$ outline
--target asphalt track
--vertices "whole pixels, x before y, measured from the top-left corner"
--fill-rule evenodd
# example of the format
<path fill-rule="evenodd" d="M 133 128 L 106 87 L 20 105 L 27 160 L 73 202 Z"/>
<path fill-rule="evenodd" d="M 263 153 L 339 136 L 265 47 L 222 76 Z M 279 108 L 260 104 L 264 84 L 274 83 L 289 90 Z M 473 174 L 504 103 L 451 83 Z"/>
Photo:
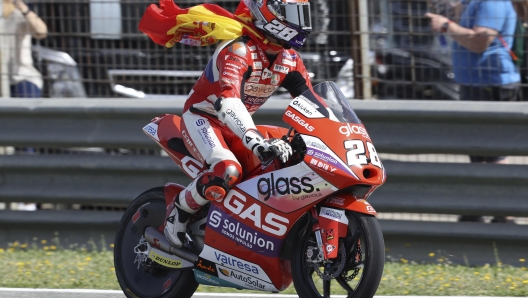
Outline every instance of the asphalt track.
<path fill-rule="evenodd" d="M 34 289 L 12 288 L 0 288 L 0 297 L 5 298 L 87 298 L 123 298 L 126 296 L 120 291 L 107 290 L 55 289 Z M 266 298 L 296 298 L 297 296 L 293 295 L 271 294 L 247 294 L 225 293 L 196 293 L 193 298 Z M 447 297 L 437 296 L 432 297 L 430 296 L 375 296 L 375 298 L 516 298 L 514 297 L 487 297 L 481 296 L 477 297 L 469 296 L 451 296 Z M 332 296 L 332 298 L 343 298 L 346 296 Z"/>

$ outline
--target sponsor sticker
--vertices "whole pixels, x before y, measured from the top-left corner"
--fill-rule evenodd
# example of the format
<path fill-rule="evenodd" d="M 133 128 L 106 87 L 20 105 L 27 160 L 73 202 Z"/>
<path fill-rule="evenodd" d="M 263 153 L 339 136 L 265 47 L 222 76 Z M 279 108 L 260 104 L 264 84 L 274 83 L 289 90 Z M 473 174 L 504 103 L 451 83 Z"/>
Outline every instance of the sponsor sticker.
<path fill-rule="evenodd" d="M 271 80 L 271 84 L 275 86 L 279 85 L 280 81 L 280 75 L 276 74 L 272 74 Z"/>
<path fill-rule="evenodd" d="M 211 228 L 217 232 L 231 239 L 241 245 L 255 252 L 266 256 L 275 257 L 280 254 L 281 242 L 279 239 L 269 236 L 261 232 L 254 228 L 250 227 L 228 215 L 220 212 L 217 207 L 211 206 L 212 210 L 209 217 L 208 223 Z"/>
<path fill-rule="evenodd" d="M 217 271 L 216 264 L 210 261 L 205 259 L 199 258 L 199 261 L 196 263 L 195 268 L 202 271 L 212 275 L 214 276 L 218 276 L 217 273 Z"/>
<path fill-rule="evenodd" d="M 273 70 L 279 72 L 286 74 L 288 74 L 290 70 L 289 68 L 281 65 L 275 64 Z"/>
<path fill-rule="evenodd" d="M 150 250 L 149 257 L 150 258 L 157 263 L 170 268 L 182 268 L 182 261 L 177 259 L 172 258 L 167 255 L 161 251 L 157 252 L 154 250 Z"/>
<path fill-rule="evenodd" d="M 333 245 L 327 244 L 326 246 L 326 250 L 329 254 L 330 253 L 335 250 L 336 247 Z"/>
<path fill-rule="evenodd" d="M 361 135 L 365 138 L 370 139 L 370 138 L 365 128 L 361 126 L 357 125 L 348 124 L 340 127 L 339 130 L 340 133 L 348 137 L 352 134 Z"/>
<path fill-rule="evenodd" d="M 248 66 L 246 62 L 241 59 L 236 57 L 237 56 L 227 55 L 225 57 L 226 62 L 227 61 L 232 61 L 240 64 L 244 66 L 245 67 L 247 67 Z"/>
<path fill-rule="evenodd" d="M 211 127 L 209 126 L 205 127 L 201 127 L 197 129 L 198 132 L 204 144 L 210 146 L 210 148 L 215 148 L 217 139 Z"/>
<path fill-rule="evenodd" d="M 272 86 L 263 84 L 246 84 L 244 88 L 244 93 L 247 95 L 259 97 L 266 97 L 266 98 L 272 95 L 273 93 L 277 88 L 276 86 Z"/>
<path fill-rule="evenodd" d="M 268 79 L 272 77 L 272 72 L 266 68 L 267 69 L 264 69 L 262 73 L 262 77 L 260 77 L 264 80 Z"/>
<path fill-rule="evenodd" d="M 307 122 L 305 120 L 298 116 L 294 113 L 289 110 L 287 110 L 285 114 L 288 117 L 292 119 L 301 126 L 311 132 L 314 131 L 314 127 Z"/>
<path fill-rule="evenodd" d="M 158 132 L 158 125 L 155 123 L 148 123 L 143 129 L 144 132 L 159 142 L 160 141 L 158 135 L 157 130 Z"/>
<path fill-rule="evenodd" d="M 298 97 L 290 102 L 290 106 L 303 115 L 308 118 L 324 118 L 324 115 L 320 113 L 317 109 L 317 107 L 314 107 L 311 102 L 308 101 L 303 99 L 302 97 Z"/>
<path fill-rule="evenodd" d="M 251 289 L 263 291 L 275 291 L 275 287 L 272 285 L 250 275 L 245 274 L 228 268 L 223 268 L 219 266 L 219 278 L 223 279 L 236 284 L 242 285 L 246 288 Z"/>
<path fill-rule="evenodd" d="M 360 180 L 354 172 L 334 153 L 330 150 L 321 150 L 311 147 L 307 149 L 306 155 L 316 158 L 328 164 L 332 167 L 339 169 L 348 173 L 354 177 L 358 180 Z M 320 141 L 320 139 L 311 136 L 303 135 L 303 139 L 305 142 L 316 141 Z"/>
<path fill-rule="evenodd" d="M 271 173 L 267 173 L 237 184 L 237 187 L 252 197 L 262 202 L 271 207 L 286 213 L 292 212 L 322 198 L 337 190 L 337 188 L 320 176 L 304 162 L 303 162 L 297 165 Z M 289 221 L 270 213 L 262 215 L 261 220 L 266 216 L 270 220 L 270 224 L 265 228 L 274 228 L 271 233 L 278 236 L 284 235 L 285 231 L 281 225 L 290 223 Z M 243 213 L 239 213 L 241 218 Z M 247 199 L 243 198 L 244 202 Z"/>
<path fill-rule="evenodd" d="M 195 277 L 200 284 L 213 285 L 219 286 L 220 284 L 220 282 L 218 281 L 212 276 L 208 274 L 205 274 L 199 271 L 194 271 Z"/>
<path fill-rule="evenodd" d="M 345 199 L 344 198 L 334 197 L 329 197 L 326 202 L 330 204 L 338 205 L 340 206 L 344 206 Z"/>
<path fill-rule="evenodd" d="M 292 66 L 292 67 L 296 67 L 296 64 L 298 64 L 294 61 L 292 61 L 287 59 L 283 59 L 282 62 L 282 64 Z"/>
<path fill-rule="evenodd" d="M 326 237 L 327 240 L 331 240 L 334 239 L 334 231 L 333 229 L 329 229 L 325 231 Z"/>
<path fill-rule="evenodd" d="M 339 210 L 325 207 L 321 207 L 321 208 L 319 216 L 343 223 L 348 225 L 348 219 L 345 214 L 345 210 Z"/>
<path fill-rule="evenodd" d="M 236 73 L 234 73 L 230 71 L 224 71 L 222 74 L 222 75 L 231 77 L 232 78 L 237 79 L 239 78 Z"/>
<path fill-rule="evenodd" d="M 257 264 L 247 261 L 224 252 L 207 245 L 205 245 L 200 255 L 203 258 L 211 261 L 224 267 L 240 271 L 244 273 L 250 274 L 262 280 L 268 282 L 272 282 L 268 276 L 262 268 Z"/>
<path fill-rule="evenodd" d="M 263 62 L 258 61 L 253 63 L 253 67 L 255 70 L 259 70 L 263 68 L 262 63 Z"/>

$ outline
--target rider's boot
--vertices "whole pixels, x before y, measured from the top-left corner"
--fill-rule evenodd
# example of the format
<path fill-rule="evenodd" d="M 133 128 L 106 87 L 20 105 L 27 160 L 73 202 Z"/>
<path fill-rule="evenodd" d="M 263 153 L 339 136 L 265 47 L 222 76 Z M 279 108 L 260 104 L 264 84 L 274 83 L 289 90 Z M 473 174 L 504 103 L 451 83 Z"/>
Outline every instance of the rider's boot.
<path fill-rule="evenodd" d="M 198 177 L 174 198 L 174 208 L 167 219 L 164 231 L 165 236 L 172 246 L 180 248 L 183 244 L 185 237 L 186 228 L 190 217 L 202 208 L 203 206 L 211 201 L 222 201 L 231 187 L 234 185 L 239 178 L 241 170 L 239 165 L 223 162 L 211 167 L 212 171 L 205 173 Z"/>
<path fill-rule="evenodd" d="M 171 245 L 175 247 L 181 247 L 185 238 L 186 228 L 190 217 L 199 210 L 204 205 L 209 202 L 209 201 L 202 198 L 198 193 L 196 186 L 198 178 L 196 179 L 177 195 L 174 197 L 174 208 L 166 220 L 166 224 L 164 230 L 164 234 Z"/>

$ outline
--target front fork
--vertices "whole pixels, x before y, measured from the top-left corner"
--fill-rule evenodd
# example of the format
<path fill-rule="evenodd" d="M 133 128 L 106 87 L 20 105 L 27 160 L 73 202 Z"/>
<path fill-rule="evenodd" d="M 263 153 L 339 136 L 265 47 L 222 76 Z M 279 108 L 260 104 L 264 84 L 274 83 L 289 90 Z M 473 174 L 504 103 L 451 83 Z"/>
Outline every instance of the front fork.
<path fill-rule="evenodd" d="M 317 259 L 327 261 L 331 259 L 337 258 L 338 254 L 339 238 L 347 237 L 348 227 L 348 218 L 346 217 L 345 210 L 337 209 L 326 207 L 321 207 L 319 212 L 319 214 L 314 206 L 311 210 L 311 216 L 312 232 L 314 232 L 319 252 Z"/>
<path fill-rule="evenodd" d="M 311 210 L 311 214 L 312 232 L 314 232 L 316 238 L 317 246 L 319 250 L 319 255 L 318 253 L 317 259 L 321 260 L 322 259 L 326 261 L 327 260 L 328 260 L 327 254 L 325 252 L 324 246 L 321 234 L 321 228 L 319 222 L 319 214 L 318 216 L 317 210 L 314 206 Z"/>

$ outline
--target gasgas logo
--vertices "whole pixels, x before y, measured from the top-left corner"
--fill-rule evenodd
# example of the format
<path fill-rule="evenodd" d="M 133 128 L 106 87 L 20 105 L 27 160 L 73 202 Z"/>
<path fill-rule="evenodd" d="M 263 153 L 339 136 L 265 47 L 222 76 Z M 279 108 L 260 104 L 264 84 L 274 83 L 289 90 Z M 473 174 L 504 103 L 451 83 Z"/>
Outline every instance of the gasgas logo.
<path fill-rule="evenodd" d="M 262 211 L 261 206 L 256 203 L 249 205 L 246 201 L 246 197 L 235 190 L 231 190 L 226 197 L 224 201 L 224 206 L 239 217 L 243 219 L 248 219 L 252 221 L 254 226 L 267 232 L 277 236 L 284 236 L 288 227 L 284 224 L 289 224 L 289 220 L 272 212 L 265 214 Z M 313 185 L 309 185 L 305 187 L 311 187 L 313 190 Z"/>
<path fill-rule="evenodd" d="M 314 129 L 314 127 L 300 117 L 288 110 L 285 115 L 290 118 L 291 118 L 296 122 L 307 129 L 308 131 L 312 132 Z"/>

